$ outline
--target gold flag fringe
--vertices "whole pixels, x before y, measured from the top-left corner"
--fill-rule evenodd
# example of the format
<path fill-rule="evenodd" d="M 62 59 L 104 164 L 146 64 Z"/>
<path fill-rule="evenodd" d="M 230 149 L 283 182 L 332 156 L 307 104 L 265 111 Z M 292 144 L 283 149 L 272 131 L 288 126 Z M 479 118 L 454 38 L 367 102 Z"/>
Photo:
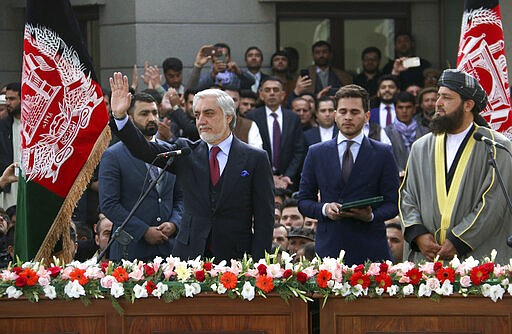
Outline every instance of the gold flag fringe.
<path fill-rule="evenodd" d="M 98 138 L 90 154 L 88 159 L 77 176 L 56 217 L 37 253 L 35 258 L 36 262 L 45 259 L 51 260 L 53 250 L 57 241 L 62 235 L 63 241 L 63 246 L 62 259 L 66 264 L 72 261 L 71 255 L 74 244 L 71 240 L 69 231 L 72 214 L 78 201 L 89 183 L 93 173 L 111 139 L 110 129 L 108 123 Z"/>

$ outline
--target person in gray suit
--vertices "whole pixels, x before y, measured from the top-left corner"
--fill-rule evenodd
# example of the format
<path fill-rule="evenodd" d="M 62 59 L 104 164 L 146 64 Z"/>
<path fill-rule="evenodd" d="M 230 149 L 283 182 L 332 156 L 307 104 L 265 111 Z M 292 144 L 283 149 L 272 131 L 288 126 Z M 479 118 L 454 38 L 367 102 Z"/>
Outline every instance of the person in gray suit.
<path fill-rule="evenodd" d="M 166 172 L 142 203 L 124 229 L 134 238 L 127 247 L 127 259 L 151 260 L 158 256 L 165 257 L 170 255 L 174 246 L 176 233 L 179 229 L 183 211 L 183 192 L 177 182 L 176 176 Z M 113 224 L 112 232 L 123 222 L 141 195 L 158 175 L 158 169 L 133 156 L 125 144 L 118 142 L 107 149 L 102 156 L 99 171 L 99 191 L 100 209 Z M 158 129 L 158 119 L 156 102 L 150 94 L 141 93 L 133 96 L 128 112 L 133 123 L 143 134 L 144 142 L 156 142 L 170 149 L 170 145 L 163 141 L 157 140 L 155 135 Z M 115 240 L 110 249 L 109 258 L 117 262 L 126 256 L 122 246 Z"/>
<path fill-rule="evenodd" d="M 265 151 L 248 145 L 239 140 L 232 133 L 236 123 L 236 117 L 233 99 L 226 93 L 217 89 L 209 89 L 194 95 L 193 106 L 196 123 L 201 139 L 195 142 L 185 139 L 178 139 L 172 149 L 190 150 L 190 154 L 175 158 L 168 170 L 176 174 L 184 190 L 184 212 L 172 254 L 183 259 L 194 258 L 198 256 L 213 257 L 217 261 L 242 258 L 246 252 L 257 259 L 264 257 L 265 250 L 270 251 L 273 233 L 274 217 L 273 187 L 271 167 Z M 110 80 L 112 91 L 112 114 L 111 128 L 136 157 L 164 168 L 167 161 L 156 156 L 169 150 L 166 146 L 144 140 L 143 135 L 126 116 L 130 100 L 127 77 L 118 72 Z"/>

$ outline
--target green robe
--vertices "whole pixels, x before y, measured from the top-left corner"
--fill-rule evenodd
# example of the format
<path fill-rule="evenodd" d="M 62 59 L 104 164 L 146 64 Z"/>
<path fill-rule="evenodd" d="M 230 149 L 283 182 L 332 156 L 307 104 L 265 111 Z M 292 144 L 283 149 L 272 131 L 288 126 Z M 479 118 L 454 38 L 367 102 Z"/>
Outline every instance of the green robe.
<path fill-rule="evenodd" d="M 507 237 L 512 234 L 512 218 L 495 172 L 494 168 L 489 165 L 487 149 L 484 143 L 475 141 L 472 134 L 466 145 L 456 168 L 448 194 L 445 185 L 445 135 L 435 135 L 431 133 L 422 137 L 412 145 L 404 181 L 400 189 L 399 209 L 404 228 L 404 234 L 407 241 L 404 245 L 404 258 L 414 262 L 425 259 L 411 238 L 423 229 L 432 234 L 440 246 L 447 237 L 457 249 L 459 259 L 471 256 L 479 260 L 486 256 L 490 256 L 492 249 L 497 249 L 496 263 L 508 263 L 512 255 L 512 249 L 506 245 Z M 512 159 L 506 151 L 493 149 L 493 153 L 508 193 L 512 193 Z M 492 130 L 477 126 L 474 130 L 502 144 L 512 152 L 512 143 L 502 135 Z"/>

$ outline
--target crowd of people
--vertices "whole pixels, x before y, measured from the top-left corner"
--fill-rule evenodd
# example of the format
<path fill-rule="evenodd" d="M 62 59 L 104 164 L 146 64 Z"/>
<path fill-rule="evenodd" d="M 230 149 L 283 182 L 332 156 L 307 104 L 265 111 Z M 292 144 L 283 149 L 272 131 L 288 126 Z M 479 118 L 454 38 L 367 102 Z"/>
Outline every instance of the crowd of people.
<path fill-rule="evenodd" d="M 270 58 L 270 73 L 263 73 L 263 52 L 256 46 L 248 47 L 244 55 L 245 69 L 232 59 L 229 45 L 221 43 L 199 47 L 189 78 L 183 78 L 183 62 L 177 58 L 166 58 L 160 67 L 146 62 L 142 73 L 134 66 L 131 77 L 115 72 L 103 94 L 111 117 L 113 138 L 74 213 L 72 227 L 77 245 L 74 258 L 83 260 L 99 254 L 151 182 L 164 174 L 125 227 L 130 239 L 125 243 L 114 241 L 104 259 L 149 259 L 171 255 L 190 258 L 200 255 L 221 260 L 242 257 L 245 252 L 259 259 L 268 251 L 286 252 L 311 260 L 317 255 L 336 257 L 344 250 L 346 264 L 359 264 L 367 260 L 448 259 L 470 255 L 483 256 L 493 248 L 500 249 L 503 260 L 511 255 L 504 243 L 511 230 L 510 217 L 496 183 L 493 169 L 487 165 L 485 146 L 473 140 L 473 133 L 479 132 L 509 147 L 509 140 L 487 128 L 479 113 L 487 102 L 485 93 L 475 79 L 463 72 L 433 69 L 428 61 L 414 54 L 414 38 L 406 32 L 395 36 L 395 57 L 381 67 L 381 51 L 373 46 L 361 51 L 362 71 L 356 75 L 333 67 L 333 49 L 328 41 L 316 41 L 311 48 L 314 64 L 304 69 L 298 69 L 298 53 L 291 48 L 276 51 Z M 0 94 L 0 195 L 5 212 L 0 212 L 0 266 L 12 259 L 16 196 L 16 169 L 20 160 L 20 83 L 6 85 Z M 160 153 L 186 148 L 191 154 L 178 157 L 169 166 Z M 509 171 L 510 157 L 494 151 L 499 167 Z M 361 200 L 369 201 L 351 208 L 344 208 L 344 204 Z"/>

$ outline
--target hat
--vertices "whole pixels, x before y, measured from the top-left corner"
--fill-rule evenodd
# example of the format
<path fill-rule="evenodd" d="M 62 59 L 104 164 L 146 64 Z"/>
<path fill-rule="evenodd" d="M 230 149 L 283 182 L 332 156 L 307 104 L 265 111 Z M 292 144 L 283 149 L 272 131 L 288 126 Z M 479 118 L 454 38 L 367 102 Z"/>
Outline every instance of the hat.
<path fill-rule="evenodd" d="M 1 95 L 0 96 L 0 105 L 4 105 L 7 104 L 6 97 L 7 96 L 3 94 Z"/>
<path fill-rule="evenodd" d="M 452 69 L 448 69 L 443 71 L 438 81 L 438 86 L 443 86 L 458 93 L 464 99 L 470 99 L 475 102 L 475 106 L 472 111 L 477 114 L 484 109 L 487 104 L 487 94 L 476 79 L 468 74 L 459 70 Z"/>
<path fill-rule="evenodd" d="M 312 229 L 301 227 L 291 227 L 291 228 L 288 232 L 288 238 L 299 237 L 311 240 L 311 241 L 315 241 L 315 231 Z"/>

